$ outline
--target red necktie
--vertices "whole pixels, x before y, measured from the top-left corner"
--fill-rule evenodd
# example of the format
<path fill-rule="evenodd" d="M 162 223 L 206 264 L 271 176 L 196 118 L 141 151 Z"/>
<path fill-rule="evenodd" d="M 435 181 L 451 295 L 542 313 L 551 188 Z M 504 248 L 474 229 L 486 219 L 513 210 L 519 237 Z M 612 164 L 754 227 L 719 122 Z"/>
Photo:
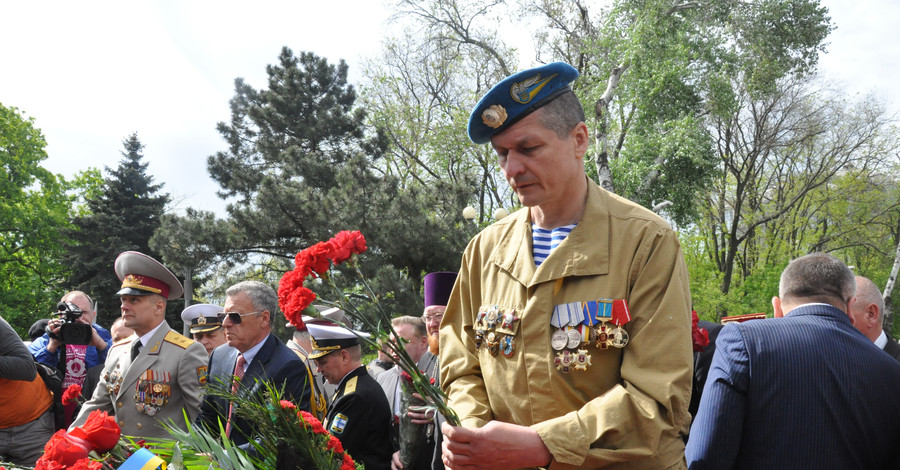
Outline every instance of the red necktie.
<path fill-rule="evenodd" d="M 233 374 L 233 385 L 231 390 L 232 394 L 236 394 L 240 387 L 240 382 L 245 372 L 243 367 L 247 364 L 242 354 L 239 354 L 238 357 Z M 226 426 L 226 436 L 230 436 L 231 428 L 231 418 L 235 404 L 231 401 L 229 405 L 228 420 Z"/>

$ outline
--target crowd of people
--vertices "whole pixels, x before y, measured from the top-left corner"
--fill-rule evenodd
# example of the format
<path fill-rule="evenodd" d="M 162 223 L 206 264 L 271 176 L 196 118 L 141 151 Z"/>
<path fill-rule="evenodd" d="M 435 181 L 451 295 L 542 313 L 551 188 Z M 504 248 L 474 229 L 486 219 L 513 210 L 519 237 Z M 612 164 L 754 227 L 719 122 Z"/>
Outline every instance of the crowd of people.
<path fill-rule="evenodd" d="M 244 281 L 227 288 L 224 306 L 193 305 L 181 314 L 193 340 L 171 330 L 164 317 L 167 301 L 182 296 L 180 281 L 158 261 L 138 252 L 123 252 L 115 261 L 122 315 L 108 331 L 96 323 L 92 299 L 83 292 L 68 292 L 60 305 L 81 315 L 75 321 L 88 326 L 84 345 L 67 342 L 60 318 L 36 326 L 29 346 L 0 318 L 0 459 L 29 466 L 40 456 L 43 445 L 59 425 L 51 396 L 35 365 L 43 364 L 62 371 L 64 385 L 83 385 L 85 404 L 63 409 L 62 426 L 76 427 L 95 409 L 115 415 L 124 435 L 165 438 L 164 419 L 184 426 L 184 418 L 217 434 L 220 425 L 233 444 L 247 449 L 259 435 L 226 397 L 203 392 L 215 384 L 251 395 L 270 385 L 284 389 L 285 399 L 318 417 L 352 457 L 369 469 L 514 469 L 518 468 L 645 469 L 871 469 L 900 468 L 900 403 L 890 392 L 900 388 L 900 345 L 882 331 L 884 304 L 876 286 L 831 255 L 816 252 L 790 261 L 780 277 L 779 295 L 772 299 L 774 317 L 709 326 L 715 340 L 701 353 L 693 352 L 688 274 L 675 231 L 657 214 L 600 188 L 585 173 L 583 159 L 591 141 L 582 108 L 570 85 L 579 75 L 572 66 L 559 62 L 515 73 L 494 86 L 473 109 L 467 128 L 472 143 L 492 145 L 503 173 L 524 208 L 484 229 L 466 247 L 458 272 L 433 272 L 424 278 L 422 312 L 398 312 L 391 325 L 409 357 L 442 387 L 461 424 L 454 426 L 402 386 L 402 370 L 385 350 L 365 366 L 359 337 L 340 310 L 323 308 L 285 343 L 271 332 L 280 317 L 276 292 L 264 282 Z"/>

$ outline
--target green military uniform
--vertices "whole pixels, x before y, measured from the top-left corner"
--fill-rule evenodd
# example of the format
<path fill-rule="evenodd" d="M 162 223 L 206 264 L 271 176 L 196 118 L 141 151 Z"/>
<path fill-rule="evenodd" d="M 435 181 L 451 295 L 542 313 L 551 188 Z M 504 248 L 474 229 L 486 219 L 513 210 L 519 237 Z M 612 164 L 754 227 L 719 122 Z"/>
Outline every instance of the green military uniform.
<path fill-rule="evenodd" d="M 100 381 L 91 399 L 83 405 L 81 412 L 71 427 L 77 427 L 84 423 L 89 413 L 94 410 L 104 410 L 114 415 L 124 435 L 144 437 L 169 437 L 168 433 L 159 423 L 171 420 L 180 427 L 184 428 L 183 410 L 187 412 L 188 417 L 192 422 L 199 412 L 202 397 L 201 386 L 206 380 L 208 355 L 202 345 L 173 331 L 164 321 L 132 363 L 131 356 L 132 344 L 139 339 L 134 335 L 113 345 L 108 355 Z"/>
<path fill-rule="evenodd" d="M 605 191 L 590 181 L 585 211 L 578 225 L 538 268 L 533 261 L 529 210 L 524 209 L 490 226 L 473 239 L 465 251 L 459 277 L 451 296 L 440 330 L 440 381 L 464 427 L 479 428 L 492 419 L 533 427 L 554 457 L 550 468 L 659 469 L 684 467 L 683 437 L 688 421 L 687 405 L 690 397 L 692 360 L 689 278 L 675 233 L 660 217 L 645 209 Z M 551 347 L 551 335 L 557 329 L 549 324 L 556 305 L 599 299 L 626 299 L 633 319 L 623 326 L 631 340 L 622 348 L 608 347 L 604 349 L 590 342 L 582 347 L 591 359 L 564 370 L 557 361 L 562 353 Z M 489 331 L 502 346 L 491 348 L 486 337 L 477 338 L 475 324 L 478 313 L 493 310 L 514 321 L 504 324 L 498 321 Z"/>

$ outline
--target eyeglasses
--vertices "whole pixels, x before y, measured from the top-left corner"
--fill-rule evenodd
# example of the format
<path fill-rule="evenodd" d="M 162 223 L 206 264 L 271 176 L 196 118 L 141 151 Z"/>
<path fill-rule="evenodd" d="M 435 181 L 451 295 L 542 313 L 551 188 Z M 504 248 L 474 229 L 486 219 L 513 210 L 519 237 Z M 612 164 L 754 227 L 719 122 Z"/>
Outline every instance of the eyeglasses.
<path fill-rule="evenodd" d="M 257 315 L 263 312 L 261 311 L 257 311 L 253 312 L 245 313 L 232 312 L 228 312 L 218 313 L 217 316 L 219 322 L 223 322 L 226 317 L 235 325 L 241 324 L 243 316 L 253 315 Z"/>
<path fill-rule="evenodd" d="M 444 315 L 441 313 L 442 314 L 437 314 L 423 315 L 423 320 L 425 323 L 429 323 L 434 320 L 435 320 L 440 323 Z"/>

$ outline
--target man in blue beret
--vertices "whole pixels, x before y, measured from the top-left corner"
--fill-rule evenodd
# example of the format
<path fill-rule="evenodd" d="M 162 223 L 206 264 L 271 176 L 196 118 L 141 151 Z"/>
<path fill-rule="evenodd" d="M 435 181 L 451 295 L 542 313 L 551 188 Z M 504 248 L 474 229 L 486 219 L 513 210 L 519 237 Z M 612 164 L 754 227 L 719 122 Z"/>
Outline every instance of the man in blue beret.
<path fill-rule="evenodd" d="M 683 439 L 689 419 L 687 408 L 690 395 L 692 362 L 690 297 L 687 271 L 676 235 L 665 221 L 647 209 L 603 190 L 586 176 L 583 159 L 590 142 L 583 109 L 569 86 L 579 73 L 566 63 L 554 63 L 514 74 L 494 86 L 473 109 L 467 130 L 473 143 L 491 143 L 505 177 L 524 208 L 488 227 L 469 242 L 440 327 L 440 373 L 442 386 L 463 424 L 458 427 L 443 424 L 443 461 L 448 468 L 506 469 L 536 467 L 595 469 L 685 469 Z"/>

